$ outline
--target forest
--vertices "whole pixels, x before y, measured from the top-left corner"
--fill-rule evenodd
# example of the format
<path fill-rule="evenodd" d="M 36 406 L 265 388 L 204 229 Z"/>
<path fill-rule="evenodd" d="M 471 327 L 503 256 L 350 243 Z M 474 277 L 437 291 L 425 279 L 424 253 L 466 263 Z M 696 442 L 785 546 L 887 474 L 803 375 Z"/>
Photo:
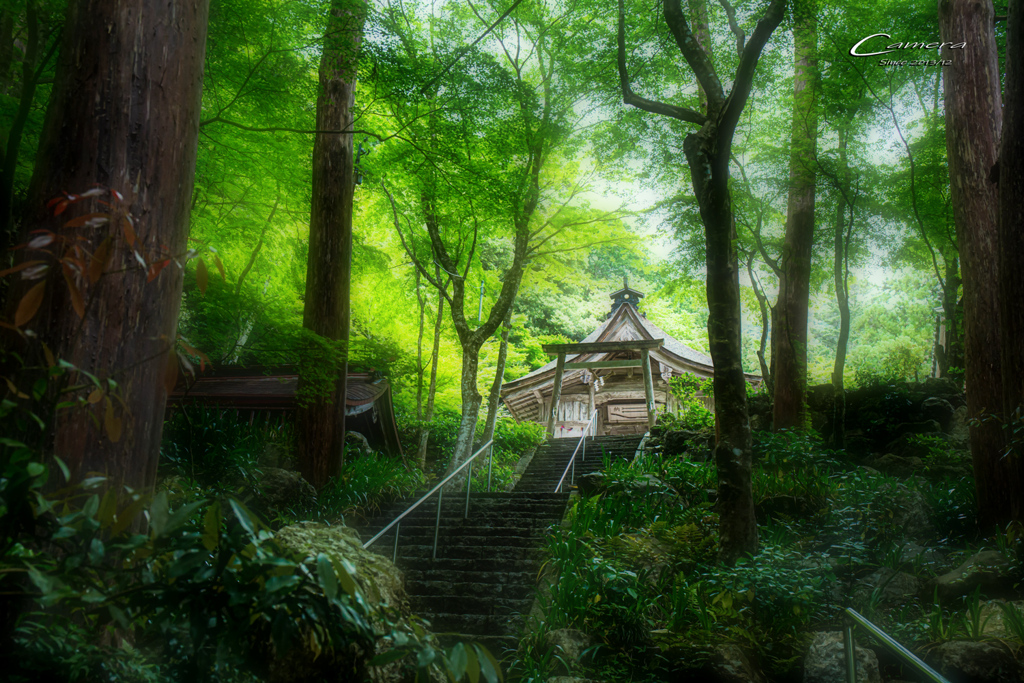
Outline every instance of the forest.
<path fill-rule="evenodd" d="M 13 681 L 614 681 L 1014 683 L 1024 681 L 1024 12 L 1021 0 L 883 0 L 872 4 L 801 0 L 0 0 L 0 678 Z M 878 627 L 921 660 L 928 674 L 869 632 Z M 856 648 L 842 636 L 855 617 L 858 621 Z"/>

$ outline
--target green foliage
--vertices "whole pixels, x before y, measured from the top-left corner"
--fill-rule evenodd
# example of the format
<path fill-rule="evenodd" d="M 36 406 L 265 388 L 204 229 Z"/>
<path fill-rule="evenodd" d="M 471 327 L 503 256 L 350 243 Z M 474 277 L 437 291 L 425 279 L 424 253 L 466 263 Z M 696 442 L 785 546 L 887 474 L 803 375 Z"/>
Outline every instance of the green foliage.
<path fill-rule="evenodd" d="M 836 469 L 839 465 L 834 452 L 824 446 L 822 439 L 816 432 L 809 430 L 784 429 L 777 432 L 757 432 L 753 438 L 755 459 L 762 467 L 785 472 L 815 468 L 819 472 L 826 472 L 830 469 Z"/>
<path fill-rule="evenodd" d="M 225 494 L 241 482 L 250 482 L 261 457 L 270 449 L 285 453 L 291 444 L 291 426 L 289 422 L 278 427 L 261 419 L 250 426 L 233 413 L 195 403 L 186 403 L 177 407 L 165 423 L 161 448 L 161 469 L 164 476 L 175 475 L 189 479 L 212 491 Z"/>
<path fill-rule="evenodd" d="M 408 465 L 399 459 L 376 454 L 370 454 L 357 458 L 349 459 L 342 468 L 341 473 L 318 492 L 318 503 L 317 516 L 328 521 L 342 519 L 355 514 L 368 517 L 379 511 L 381 504 L 407 496 L 426 485 L 425 474 L 413 465 Z"/>

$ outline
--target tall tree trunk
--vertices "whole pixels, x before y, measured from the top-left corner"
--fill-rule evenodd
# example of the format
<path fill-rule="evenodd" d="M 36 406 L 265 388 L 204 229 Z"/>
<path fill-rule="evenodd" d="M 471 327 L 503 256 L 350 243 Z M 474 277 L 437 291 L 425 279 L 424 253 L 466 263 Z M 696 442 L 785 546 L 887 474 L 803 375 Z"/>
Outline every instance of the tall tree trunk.
<path fill-rule="evenodd" d="M 57 413 L 46 449 L 62 457 L 77 481 L 95 471 L 109 476 L 116 487 L 125 484 L 142 491 L 154 485 L 166 399 L 164 380 L 171 343 L 175 337 L 183 278 L 181 268 L 169 267 L 147 284 L 147 271 L 137 266 L 135 253 L 181 256 L 185 251 L 196 157 L 208 12 L 207 0 L 172 5 L 155 0 L 82 0 L 69 3 L 60 55 L 29 192 L 29 210 L 22 233 L 55 224 L 44 203 L 65 192 L 82 192 L 99 185 L 119 191 L 134 217 L 135 239 L 131 243 L 117 224 L 77 228 L 74 235 L 85 237 L 94 248 L 110 236 L 113 250 L 104 273 L 95 282 L 58 268 L 50 268 L 39 313 L 27 324 L 55 355 L 101 378 L 117 380 L 121 401 L 104 400 L 96 406 L 68 408 Z M 83 212 L 107 211 L 94 197 L 77 204 Z M 21 298 L 24 286 L 12 287 L 11 306 Z M 84 397 L 89 390 L 59 397 L 62 402 Z M 85 292 L 85 305 L 73 294 Z"/>
<path fill-rule="evenodd" d="M 439 292 L 438 301 L 438 309 L 435 322 L 431 360 L 431 368 L 425 413 L 423 419 L 427 426 L 420 432 L 417 456 L 417 461 L 422 470 L 426 464 L 426 454 L 430 431 L 429 425 L 433 418 L 436 392 L 436 384 L 445 299 L 444 295 Z M 440 280 L 440 273 L 438 268 L 436 272 L 438 282 Z"/>
<path fill-rule="evenodd" d="M 684 146 L 706 236 L 707 295 L 709 310 L 708 329 L 710 350 L 715 369 L 713 382 L 718 440 L 714 450 L 718 481 L 718 509 L 720 517 L 720 560 L 731 564 L 744 555 L 756 552 L 757 534 L 751 483 L 752 445 L 746 397 L 746 382 L 742 366 L 741 317 L 737 253 L 734 246 L 736 237 L 728 184 L 729 143 L 725 145 L 725 152 L 720 151 L 717 126 L 705 126 L 700 133 L 686 135 Z M 698 169 L 710 169 L 706 176 Z"/>
<path fill-rule="evenodd" d="M 488 409 L 483 438 L 483 443 L 492 440 L 494 435 L 500 392 L 504 377 L 508 346 L 508 340 L 511 324 L 511 318 L 512 312 L 510 308 L 505 318 L 502 330 L 494 379 L 488 397 Z"/>
<path fill-rule="evenodd" d="M 349 298 L 352 245 L 352 216 L 354 196 L 353 139 L 352 134 L 318 133 L 314 140 L 310 232 L 303 324 L 306 329 L 318 336 L 340 342 L 342 357 L 336 361 L 338 368 L 330 387 L 312 390 L 317 396 L 299 407 L 296 419 L 298 466 L 303 477 L 319 490 L 339 472 L 343 462 L 350 306 Z M 319 71 L 320 92 L 317 101 L 317 130 L 352 130 L 358 58 L 366 7 L 362 0 L 332 0 Z M 310 388 L 315 374 L 323 371 L 324 357 L 305 358 L 300 375 L 300 393 Z"/>
<path fill-rule="evenodd" d="M 807 335 L 811 262 L 814 235 L 816 182 L 815 177 L 817 110 L 816 8 L 814 0 L 798 0 L 794 5 L 794 104 L 791 136 L 790 177 L 786 231 L 781 258 L 782 274 L 779 285 L 779 299 L 776 307 L 778 322 L 776 340 L 773 356 L 776 366 L 772 376 L 775 383 L 773 429 L 804 428 L 806 420 L 807 353 Z"/>
<path fill-rule="evenodd" d="M 1000 287 L 1002 335 L 1003 417 L 1012 426 L 1011 453 L 1004 461 L 1009 480 L 1004 484 L 1009 493 L 1009 507 L 1003 517 L 1024 522 L 1024 431 L 1017 431 L 1024 428 L 1024 314 L 1024 4 L 1019 0 L 1010 0 L 1008 9 L 1005 90 L 1005 105 L 999 163 L 1000 232 Z"/>
<path fill-rule="evenodd" d="M 742 555 L 756 553 L 757 533 L 751 487 L 752 449 L 742 358 L 738 261 L 735 245 L 736 233 L 728 184 L 732 142 L 738 121 L 749 97 L 757 64 L 766 42 L 784 16 L 785 0 L 774 0 L 764 12 L 748 42 L 730 16 L 730 27 L 736 36 L 739 59 L 731 91 L 727 96 L 713 64 L 697 43 L 683 13 L 680 0 L 664 0 L 664 16 L 667 27 L 686 62 L 706 92 L 708 99 L 706 114 L 637 96 L 632 90 L 626 61 L 624 0 L 618 0 L 617 63 L 624 102 L 637 108 L 701 126 L 698 132 L 687 134 L 682 143 L 705 232 L 706 248 L 709 347 L 714 365 L 715 414 L 718 439 L 714 450 L 718 480 L 719 560 L 733 565 Z"/>
<path fill-rule="evenodd" d="M 980 419 L 1003 405 L 998 280 L 999 263 L 997 186 L 992 180 L 992 170 L 996 160 L 1002 118 L 997 49 L 994 34 L 994 10 L 990 0 L 939 0 L 939 13 L 941 41 L 966 42 L 965 50 L 947 51 L 943 56 L 953 63 L 943 68 L 947 140 L 947 152 L 953 210 L 963 274 L 965 320 L 964 325 L 965 368 L 968 418 Z M 1006 519 L 1013 504 L 1006 461 L 1000 461 L 1004 444 L 1000 426 L 990 418 L 970 427 L 971 447 L 979 507 L 978 522 L 984 530 Z"/>
<path fill-rule="evenodd" d="M 847 155 L 847 149 L 850 125 L 848 121 L 839 131 L 838 143 L 840 183 L 834 225 L 834 284 L 840 317 L 840 324 L 832 377 L 833 396 L 832 437 L 832 447 L 836 449 L 844 448 L 845 438 L 846 400 L 844 381 L 845 366 L 851 323 L 848 284 L 849 265 L 848 261 L 849 243 L 853 223 L 852 210 L 848 226 L 846 220 L 848 194 L 850 190 L 850 173 Z"/>

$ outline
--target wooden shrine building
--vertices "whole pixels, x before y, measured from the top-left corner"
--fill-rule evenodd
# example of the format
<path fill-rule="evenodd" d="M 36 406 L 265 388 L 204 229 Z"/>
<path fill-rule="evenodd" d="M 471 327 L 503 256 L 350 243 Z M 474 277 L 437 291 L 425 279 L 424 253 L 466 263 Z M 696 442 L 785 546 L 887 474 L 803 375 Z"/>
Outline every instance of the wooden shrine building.
<path fill-rule="evenodd" d="M 676 410 L 676 400 L 669 391 L 669 378 L 689 373 L 703 379 L 714 375 L 711 357 L 683 344 L 660 329 L 638 311 L 637 304 L 645 294 L 630 288 L 625 281 L 623 288 L 611 294 L 612 309 L 605 321 L 579 343 L 544 345 L 543 349 L 557 359 L 516 380 L 505 383 L 500 391 L 504 402 L 517 421 L 533 421 L 546 425 L 549 437 L 580 437 L 595 409 L 597 413 L 595 435 L 642 434 L 655 424 L 657 411 Z M 759 375 L 747 375 L 748 381 L 760 382 Z"/>

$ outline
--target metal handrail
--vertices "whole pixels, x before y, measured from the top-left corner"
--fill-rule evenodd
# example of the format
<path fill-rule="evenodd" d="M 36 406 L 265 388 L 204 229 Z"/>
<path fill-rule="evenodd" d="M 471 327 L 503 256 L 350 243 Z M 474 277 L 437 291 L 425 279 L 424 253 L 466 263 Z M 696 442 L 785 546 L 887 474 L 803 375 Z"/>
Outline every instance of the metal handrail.
<path fill-rule="evenodd" d="M 466 467 L 470 467 L 467 477 L 466 500 L 464 518 L 468 518 L 469 501 L 472 479 L 472 462 L 486 449 L 490 449 L 488 471 L 488 492 L 490 492 L 491 470 L 490 464 L 493 459 L 493 439 L 487 442 L 454 471 L 446 477 L 432 489 L 414 503 L 363 545 L 363 549 L 367 548 L 394 526 L 395 530 L 395 536 L 393 556 L 393 563 L 397 558 L 397 552 L 400 529 L 400 521 L 436 492 L 438 492 L 438 498 L 433 547 L 433 559 L 436 559 L 438 535 L 443 495 L 442 487 Z"/>
<path fill-rule="evenodd" d="M 567 466 L 554 491 L 556 493 L 560 492 L 563 483 L 566 476 L 569 472 L 571 467 L 572 473 L 570 481 L 571 486 L 574 482 L 575 466 L 574 468 L 576 454 L 583 446 L 582 461 L 585 462 L 585 440 L 599 411 L 595 409 L 592 414 L 587 424 L 584 428 L 581 438 L 574 451 Z"/>
<path fill-rule="evenodd" d="M 882 644 L 888 648 L 935 683 L 949 683 L 949 681 L 872 623 L 852 609 L 847 608 L 843 611 L 848 619 L 844 626 L 844 648 L 847 683 L 856 683 L 856 661 L 854 651 L 855 646 L 853 634 L 854 626 L 858 625 L 864 628 Z"/>

